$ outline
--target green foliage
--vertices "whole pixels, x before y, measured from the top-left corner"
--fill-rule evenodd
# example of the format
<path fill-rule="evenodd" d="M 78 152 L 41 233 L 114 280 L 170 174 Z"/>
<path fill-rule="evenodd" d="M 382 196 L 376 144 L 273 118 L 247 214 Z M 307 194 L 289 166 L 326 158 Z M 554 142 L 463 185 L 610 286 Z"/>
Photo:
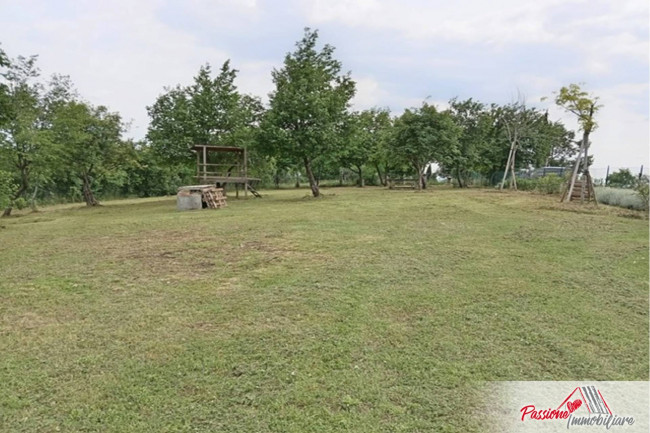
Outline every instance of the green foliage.
<path fill-rule="evenodd" d="M 62 145 L 57 148 L 59 159 L 61 163 L 60 170 L 81 179 L 84 197 L 88 205 L 95 205 L 94 192 L 100 178 L 104 179 L 107 183 L 119 186 L 125 179 L 125 174 L 120 168 L 128 158 L 127 152 L 129 147 L 124 145 L 121 136 L 123 126 L 119 114 L 111 112 L 104 106 L 94 107 L 86 103 L 72 100 L 62 103 L 56 107 L 53 114 L 51 131 L 54 141 Z"/>
<path fill-rule="evenodd" d="M 269 109 L 262 120 L 263 146 L 266 154 L 288 159 L 295 164 L 303 164 L 314 196 L 319 196 L 319 191 L 314 170 L 315 163 L 323 163 L 323 159 L 335 157 L 341 148 L 349 102 L 355 92 L 355 84 L 348 74 L 341 75 L 341 63 L 333 58 L 334 48 L 326 44 L 321 50 L 317 49 L 318 32 L 305 29 L 304 37 L 296 44 L 296 50 L 286 55 L 282 69 L 273 69 L 272 75 L 275 89 L 270 95 Z"/>
<path fill-rule="evenodd" d="M 630 209 L 643 210 L 647 208 L 647 200 L 645 203 L 642 197 L 635 191 L 630 189 L 626 189 L 605 187 L 596 187 L 595 189 L 596 197 L 599 203 Z"/>
<path fill-rule="evenodd" d="M 205 65 L 200 68 L 191 86 L 183 87 L 178 85 L 159 96 L 153 105 L 147 108 L 151 120 L 147 136 L 155 153 L 160 156 L 160 161 L 172 164 L 193 164 L 194 160 L 190 148 L 197 144 L 204 144 L 247 147 L 252 145 L 255 138 L 253 127 L 259 120 L 262 110 L 262 105 L 258 98 L 240 94 L 234 83 L 238 71 L 230 67 L 230 61 L 225 61 L 217 76 L 213 78 L 210 65 Z"/>
<path fill-rule="evenodd" d="M 555 174 L 550 174 L 548 175 L 537 179 L 537 185 L 536 189 L 540 192 L 546 194 L 560 194 L 566 178 L 558 176 Z"/>
<path fill-rule="evenodd" d="M 494 118 L 492 114 L 482 103 L 469 99 L 461 101 L 455 98 L 450 101 L 450 110 L 455 123 L 462 129 L 458 142 L 458 152 L 450 153 L 447 163 L 440 169 L 440 173 L 454 178 L 460 188 L 468 186 L 472 172 L 484 170 L 485 150 L 490 147 L 495 145 L 494 135 L 492 131 L 494 127 Z"/>
<path fill-rule="evenodd" d="M 10 101 L 9 90 L 8 86 L 4 83 L 0 81 L 0 126 L 6 123 L 9 119 L 8 115 L 10 108 Z M 4 51 L 0 47 L 0 77 L 4 77 L 6 73 L 6 68 L 10 67 L 10 63 L 9 59 Z"/>
<path fill-rule="evenodd" d="M 0 209 L 3 209 L 8 206 L 11 202 L 11 198 L 16 191 L 17 187 L 13 180 L 13 176 L 9 172 L 0 170 Z"/>
<path fill-rule="evenodd" d="M 616 188 L 634 188 L 637 184 L 637 177 L 632 174 L 629 169 L 621 169 L 618 171 L 610 174 L 607 180 L 607 185 Z"/>
<path fill-rule="evenodd" d="M 354 170 L 358 176 L 358 185 L 363 186 L 369 178 L 363 174 L 364 168 L 368 163 L 373 162 L 379 164 L 384 154 L 384 148 L 388 139 L 389 130 L 392 126 L 389 111 L 377 109 L 372 109 L 350 114 L 347 120 L 343 146 L 340 151 L 339 159 L 342 166 Z M 374 175 L 370 177 L 374 180 Z"/>
<path fill-rule="evenodd" d="M 43 86 L 36 80 L 40 73 L 36 65 L 36 55 L 28 58 L 20 56 L 13 60 L 2 74 L 5 83 L 3 91 L 6 103 L 3 121 L 0 125 L 0 166 L 10 169 L 14 180 L 18 187 L 12 198 L 12 202 L 27 193 L 33 180 L 46 178 L 48 174 L 48 145 L 50 141 L 44 116 Z M 10 215 L 12 203 L 6 208 L 5 214 Z"/>
<path fill-rule="evenodd" d="M 535 191 L 544 194 L 560 194 L 566 179 L 555 174 L 550 174 L 546 176 L 537 178 L 517 178 L 517 189 L 523 191 Z"/>
<path fill-rule="evenodd" d="M 647 211 L 650 209 L 649 203 L 650 199 L 649 179 L 648 176 L 643 176 L 637 180 L 634 188 L 637 195 L 640 198 L 643 205 L 643 209 Z"/>
<path fill-rule="evenodd" d="M 395 133 L 391 145 L 392 150 L 396 156 L 409 163 L 420 180 L 418 187 L 425 188 L 425 168 L 431 162 L 437 162 L 444 166 L 449 164 L 459 153 L 458 145 L 462 130 L 455 122 L 450 111 L 438 111 L 435 106 L 424 103 L 419 109 L 408 109 L 395 121 Z"/>
<path fill-rule="evenodd" d="M 596 128 L 597 124 L 594 118 L 595 115 L 603 105 L 598 104 L 599 98 L 590 94 L 582 89 L 578 84 L 571 84 L 567 87 L 562 87 L 555 97 L 555 103 L 567 111 L 577 116 L 580 127 L 584 132 L 588 134 Z"/>
<path fill-rule="evenodd" d="M 19 197 L 14 200 L 13 201 L 12 206 L 20 210 L 24 209 L 28 207 L 28 203 L 26 199 L 23 197 Z"/>

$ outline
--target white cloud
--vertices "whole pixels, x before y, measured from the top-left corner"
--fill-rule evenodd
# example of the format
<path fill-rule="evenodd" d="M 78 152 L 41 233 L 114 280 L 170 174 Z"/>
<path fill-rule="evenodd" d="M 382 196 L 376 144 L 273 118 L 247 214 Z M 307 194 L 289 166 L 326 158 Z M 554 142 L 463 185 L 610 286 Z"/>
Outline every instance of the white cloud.
<path fill-rule="evenodd" d="M 386 103 L 390 96 L 390 95 L 386 90 L 382 89 L 379 82 L 372 77 L 367 76 L 365 77 L 355 77 L 354 80 L 356 83 L 356 93 L 352 103 L 355 110 L 363 110 L 381 106 Z"/>
<path fill-rule="evenodd" d="M 44 76 L 56 72 L 70 75 L 83 96 L 95 104 L 103 104 L 134 121 L 133 137 L 143 138 L 149 121 L 145 110 L 168 85 L 188 84 L 202 63 L 209 62 L 217 69 L 228 57 L 240 72 L 236 83 L 241 91 L 265 98 L 272 89 L 271 68 L 281 66 L 283 50 L 291 50 L 304 24 L 322 28 L 322 35 L 334 31 L 345 67 L 353 66 L 352 78 L 357 82 L 356 109 L 388 106 L 398 115 L 403 108 L 418 107 L 425 100 L 445 109 L 447 96 L 471 97 L 488 102 L 505 102 L 519 88 L 532 104 L 570 82 L 588 81 L 588 87 L 601 97 L 605 106 L 599 115 L 600 127 L 592 137 L 597 164 L 626 164 L 625 161 L 647 160 L 648 138 L 648 2 L 641 0 L 610 2 L 602 0 L 542 0 L 534 2 L 515 0 L 449 2 L 418 0 L 403 2 L 376 0 L 332 0 L 260 2 L 253 0 L 190 0 L 180 3 L 161 0 L 115 1 L 111 2 L 26 0 L 19 2 L 2 2 L 0 21 L 0 43 L 10 55 L 39 53 Z M 575 120 L 563 114 L 568 126 L 575 127 Z M 280 50 L 269 57 L 268 49 L 274 46 Z M 289 36 L 286 30 L 296 28 L 297 34 Z"/>
<path fill-rule="evenodd" d="M 133 129 L 127 134 L 141 139 L 145 134 L 148 123 L 146 106 L 152 104 L 165 86 L 189 83 L 201 64 L 208 62 L 217 67 L 230 56 L 219 48 L 202 45 L 193 34 L 174 29 L 161 22 L 156 15 L 161 2 L 154 0 L 132 2 L 124 0 L 109 3 L 87 2 L 73 5 L 75 10 L 60 17 L 51 17 L 46 10 L 33 9 L 25 21 L 15 20 L 2 22 L 0 38 L 4 49 L 12 55 L 38 53 L 40 66 L 45 76 L 55 73 L 69 74 L 83 97 L 97 105 L 106 105 L 112 110 L 119 111 L 127 122 L 133 119 Z"/>
<path fill-rule="evenodd" d="M 638 84 L 623 84 L 610 87 L 594 89 L 591 94 L 599 97 L 599 101 L 602 106 L 595 117 L 599 127 L 590 135 L 591 146 L 590 153 L 594 158 L 594 169 L 603 171 L 608 165 L 614 167 L 639 167 L 643 165 L 649 169 L 649 151 L 648 144 L 650 139 L 648 114 L 642 115 L 643 107 L 635 106 L 638 102 L 637 97 L 641 93 L 647 95 L 649 90 L 648 83 Z M 549 102 L 547 106 L 551 118 L 561 120 L 568 128 L 576 131 L 576 140 L 581 137 L 575 116 L 566 112 Z M 647 105 L 645 109 L 647 114 Z"/>

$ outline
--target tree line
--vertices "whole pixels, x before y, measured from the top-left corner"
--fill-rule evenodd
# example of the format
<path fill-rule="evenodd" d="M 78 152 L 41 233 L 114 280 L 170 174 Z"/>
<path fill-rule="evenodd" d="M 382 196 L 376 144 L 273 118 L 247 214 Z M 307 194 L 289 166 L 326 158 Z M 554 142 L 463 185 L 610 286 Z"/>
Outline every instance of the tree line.
<path fill-rule="evenodd" d="M 0 49 L 0 205 L 8 216 L 14 207 L 32 206 L 47 200 L 83 200 L 89 207 L 98 204 L 98 197 L 123 196 L 153 196 L 173 193 L 178 185 L 191 183 L 195 173 L 193 144 L 240 146 L 248 148 L 250 174 L 276 186 L 287 180 L 306 179 L 314 196 L 319 196 L 321 180 L 341 178 L 341 172 L 353 173 L 360 187 L 369 182 L 386 185 L 390 178 L 415 177 L 419 188 L 425 188 L 431 176 L 445 176 L 461 188 L 469 186 L 474 174 L 487 175 L 504 171 L 510 155 L 513 169 L 569 165 L 578 151 L 573 132 L 559 122 L 550 120 L 547 113 L 525 103 L 522 99 L 503 105 L 454 98 L 445 110 L 425 102 L 396 116 L 384 107 L 353 112 L 351 102 L 357 88 L 349 72 L 343 73 L 342 65 L 334 56 L 334 46 L 318 44 L 318 31 L 307 29 L 293 51 L 286 55 L 281 68 L 272 70 L 273 89 L 266 105 L 256 96 L 241 93 L 235 83 L 238 71 L 227 61 L 215 72 L 209 64 L 202 65 L 190 85 L 168 87 L 147 109 L 151 121 L 145 139 L 138 141 L 123 138 L 126 125 L 120 114 L 88 102 L 79 95 L 68 76 L 54 75 L 46 83 L 41 79 L 36 56 L 10 59 Z M 508 153 L 516 140 L 516 157 Z M 438 164 L 434 174 L 431 162 Z"/>

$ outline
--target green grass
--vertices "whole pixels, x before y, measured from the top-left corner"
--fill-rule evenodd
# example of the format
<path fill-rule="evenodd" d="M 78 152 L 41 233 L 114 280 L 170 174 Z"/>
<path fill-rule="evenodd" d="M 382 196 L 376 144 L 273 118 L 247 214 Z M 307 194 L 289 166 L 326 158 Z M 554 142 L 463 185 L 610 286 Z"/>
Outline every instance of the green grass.
<path fill-rule="evenodd" d="M 57 206 L 0 221 L 0 430 L 15 432 L 74 431 L 129 432 L 353 432 L 482 431 L 486 428 L 471 413 L 479 404 L 475 390 L 485 380 L 648 380 L 648 224 L 634 212 L 614 208 L 559 204 L 557 197 L 478 190 L 389 191 L 382 189 L 335 188 L 318 200 L 306 197 L 306 190 L 269 191 L 263 199 L 231 200 L 224 210 L 176 212 L 174 198 L 116 201 L 95 209 L 72 206 Z"/>

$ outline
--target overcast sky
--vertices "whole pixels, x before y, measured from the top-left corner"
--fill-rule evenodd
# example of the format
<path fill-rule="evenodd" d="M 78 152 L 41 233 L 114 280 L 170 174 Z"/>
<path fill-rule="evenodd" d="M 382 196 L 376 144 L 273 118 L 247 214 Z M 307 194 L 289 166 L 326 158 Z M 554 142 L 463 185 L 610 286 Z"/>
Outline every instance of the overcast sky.
<path fill-rule="evenodd" d="M 395 115 L 426 100 L 443 107 L 451 97 L 472 98 L 485 102 L 507 103 L 516 99 L 518 91 L 525 96 L 528 103 L 544 108 L 551 105 L 539 100 L 571 82 L 584 83 L 584 88 L 599 96 L 604 107 L 598 117 L 599 128 L 592 137 L 595 166 L 638 167 L 645 163 L 647 172 L 649 149 L 649 16 L 647 0 L 617 1 L 528 0 L 406 1 L 370 0 L 194 0 L 176 1 L 154 0 L 71 1 L 49 0 L 0 0 L 0 44 L 9 56 L 38 54 L 42 74 L 69 74 L 84 98 L 118 112 L 133 123 L 128 135 L 137 139 L 145 137 L 148 121 L 146 106 L 152 104 L 166 85 L 189 84 L 201 64 L 209 63 L 216 69 L 228 58 L 240 72 L 236 83 L 241 91 L 259 96 L 265 101 L 272 88 L 271 69 L 281 67 L 284 55 L 293 50 L 305 27 L 318 28 L 321 42 L 336 46 L 335 55 L 358 84 L 353 108 L 388 107 Z M 551 106 L 551 117 L 562 118 L 571 129 L 576 127 L 574 119 Z"/>

